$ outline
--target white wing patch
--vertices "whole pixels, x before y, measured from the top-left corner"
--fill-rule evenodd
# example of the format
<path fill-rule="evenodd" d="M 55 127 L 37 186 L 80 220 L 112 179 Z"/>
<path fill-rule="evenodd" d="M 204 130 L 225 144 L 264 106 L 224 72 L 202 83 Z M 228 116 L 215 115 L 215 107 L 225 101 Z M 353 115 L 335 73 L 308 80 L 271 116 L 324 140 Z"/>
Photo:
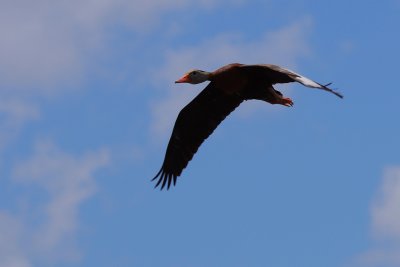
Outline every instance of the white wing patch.
<path fill-rule="evenodd" d="M 343 98 L 343 95 L 327 87 L 327 85 L 328 87 L 331 83 L 324 85 L 318 83 L 293 71 L 287 69 L 281 68 L 284 71 L 288 73 L 291 78 L 305 86 L 312 88 L 316 88 L 324 90 L 332 93 L 341 98 Z"/>
<path fill-rule="evenodd" d="M 323 89 L 325 87 L 318 83 L 317 83 L 314 81 L 293 71 L 292 70 L 281 68 L 284 70 L 292 74 L 293 74 L 293 76 L 292 78 L 296 81 L 304 85 L 305 86 L 313 88 L 319 88 Z"/>
<path fill-rule="evenodd" d="M 303 76 L 301 76 L 293 78 L 300 83 L 308 87 L 315 88 L 321 88 L 323 87 L 319 84 L 311 80 L 310 79 Z"/>

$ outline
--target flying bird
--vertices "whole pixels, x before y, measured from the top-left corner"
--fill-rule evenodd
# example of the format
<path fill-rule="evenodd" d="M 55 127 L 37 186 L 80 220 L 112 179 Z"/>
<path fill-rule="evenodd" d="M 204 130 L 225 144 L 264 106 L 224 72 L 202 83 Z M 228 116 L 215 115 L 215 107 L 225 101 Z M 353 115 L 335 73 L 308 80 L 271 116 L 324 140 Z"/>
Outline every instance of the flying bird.
<path fill-rule="evenodd" d="M 321 89 L 332 93 L 341 98 L 344 98 L 341 94 L 329 88 L 329 84 L 323 85 L 292 71 L 276 65 L 269 64 L 247 65 L 235 63 L 220 68 L 213 72 L 208 72 L 200 70 L 193 70 L 188 72 L 174 83 L 184 83 L 197 84 L 207 81 L 211 82 L 194 99 L 181 110 L 176 120 L 167 148 L 164 160 L 161 168 L 152 181 L 158 178 L 155 187 L 161 186 L 161 191 L 166 185 L 168 190 L 173 182 L 175 186 L 178 177 L 197 151 L 200 146 L 225 118 L 244 101 L 253 99 L 265 101 L 272 104 L 279 104 L 289 107 L 293 106 L 293 101 L 289 98 L 283 96 L 282 93 L 274 89 L 273 85 L 279 83 L 284 83 L 297 82 L 302 84 L 307 87 Z"/>

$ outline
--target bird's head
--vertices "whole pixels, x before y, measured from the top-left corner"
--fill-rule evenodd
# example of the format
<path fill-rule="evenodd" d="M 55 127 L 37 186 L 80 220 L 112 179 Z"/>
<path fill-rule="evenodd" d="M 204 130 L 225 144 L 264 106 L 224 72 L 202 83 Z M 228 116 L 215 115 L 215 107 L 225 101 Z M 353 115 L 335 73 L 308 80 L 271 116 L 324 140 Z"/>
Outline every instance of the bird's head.
<path fill-rule="evenodd" d="M 193 70 L 186 73 L 186 74 L 176 81 L 174 82 L 177 83 L 185 83 L 196 84 L 204 82 L 210 79 L 210 74 L 211 73 L 200 70 Z"/>

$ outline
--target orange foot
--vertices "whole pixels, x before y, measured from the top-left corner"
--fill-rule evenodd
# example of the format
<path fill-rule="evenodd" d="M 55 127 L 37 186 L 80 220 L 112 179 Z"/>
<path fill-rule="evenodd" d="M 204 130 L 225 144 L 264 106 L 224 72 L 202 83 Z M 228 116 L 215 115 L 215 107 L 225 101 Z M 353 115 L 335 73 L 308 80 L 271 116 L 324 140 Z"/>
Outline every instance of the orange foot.
<path fill-rule="evenodd" d="M 289 98 L 282 98 L 281 101 L 280 105 L 281 104 L 288 107 L 292 107 L 294 105 L 293 101 Z"/>

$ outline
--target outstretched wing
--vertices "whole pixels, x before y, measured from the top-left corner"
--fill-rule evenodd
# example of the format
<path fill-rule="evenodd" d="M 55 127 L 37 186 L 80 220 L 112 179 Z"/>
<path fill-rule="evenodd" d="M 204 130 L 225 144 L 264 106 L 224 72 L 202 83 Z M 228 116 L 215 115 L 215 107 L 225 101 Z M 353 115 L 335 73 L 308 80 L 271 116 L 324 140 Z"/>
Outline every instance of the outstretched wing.
<path fill-rule="evenodd" d="M 281 83 L 298 82 L 308 87 L 313 88 L 321 89 L 332 93 L 341 98 L 343 98 L 343 95 L 327 87 L 331 84 L 323 85 L 312 80 L 295 72 L 288 69 L 283 68 L 279 66 L 270 64 L 260 64 L 258 65 L 246 65 L 240 66 L 243 70 L 247 71 L 253 75 L 257 75 L 260 79 L 262 75 L 262 77 L 272 83 L 272 84 Z"/>
<path fill-rule="evenodd" d="M 168 190 L 172 182 L 176 184 L 177 178 L 193 157 L 202 143 L 233 110 L 240 105 L 243 100 L 240 96 L 235 94 L 229 95 L 220 90 L 211 82 L 205 89 L 186 106 L 180 112 L 175 123 L 171 137 L 167 147 L 166 154 L 161 169 L 152 180 L 158 179 L 155 187 L 161 185 L 162 190 L 166 184 Z"/>

